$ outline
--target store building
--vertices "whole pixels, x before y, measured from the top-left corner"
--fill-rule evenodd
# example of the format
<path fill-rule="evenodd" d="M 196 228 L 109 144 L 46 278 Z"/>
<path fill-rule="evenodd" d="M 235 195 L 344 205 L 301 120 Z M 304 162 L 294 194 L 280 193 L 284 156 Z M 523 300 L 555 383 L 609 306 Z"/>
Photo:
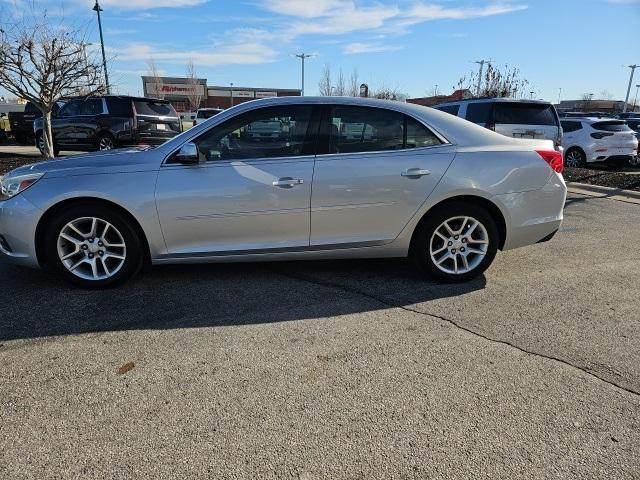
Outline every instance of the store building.
<path fill-rule="evenodd" d="M 170 101 L 178 112 L 189 112 L 195 110 L 192 105 L 199 103 L 199 107 L 227 108 L 246 101 L 262 98 L 286 96 L 301 96 L 301 89 L 265 88 L 228 86 L 207 86 L 207 79 L 199 79 L 192 81 L 186 78 L 172 77 L 162 77 L 158 79 L 147 76 L 142 76 L 144 96 L 154 98 L 162 98 Z"/>

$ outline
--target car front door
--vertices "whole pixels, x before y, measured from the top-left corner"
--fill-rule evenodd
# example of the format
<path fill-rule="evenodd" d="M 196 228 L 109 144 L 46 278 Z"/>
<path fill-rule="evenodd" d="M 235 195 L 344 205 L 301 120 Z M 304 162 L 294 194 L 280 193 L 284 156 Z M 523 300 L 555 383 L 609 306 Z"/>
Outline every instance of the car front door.
<path fill-rule="evenodd" d="M 338 247 L 353 247 L 384 244 L 395 239 L 431 193 L 454 158 L 454 148 L 418 121 L 401 113 L 385 109 L 348 106 L 335 106 L 325 121 L 324 136 L 329 138 L 324 147 L 325 151 L 318 155 L 316 160 L 311 207 L 311 246 L 331 245 Z M 354 134 L 359 128 L 359 135 Z"/>
<path fill-rule="evenodd" d="M 76 120 L 80 114 L 83 102 L 82 100 L 73 100 L 64 104 L 59 111 L 56 117 L 52 122 L 52 131 L 54 139 L 57 145 L 64 146 L 72 146 L 76 144 L 75 132 Z"/>
<path fill-rule="evenodd" d="M 156 190 L 156 203 L 169 256 L 207 255 L 225 255 L 278 252 L 309 247 L 311 182 L 313 177 L 314 153 L 317 122 L 311 122 L 313 107 L 304 105 L 259 108 L 237 116 L 213 127 L 195 139 L 200 163 L 195 165 L 173 164 L 171 156 L 160 170 Z"/>

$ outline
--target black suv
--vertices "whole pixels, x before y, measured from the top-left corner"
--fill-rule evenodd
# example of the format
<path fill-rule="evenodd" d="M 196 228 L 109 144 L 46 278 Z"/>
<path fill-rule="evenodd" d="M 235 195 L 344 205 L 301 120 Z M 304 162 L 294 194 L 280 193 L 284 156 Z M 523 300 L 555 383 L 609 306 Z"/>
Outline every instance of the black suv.
<path fill-rule="evenodd" d="M 180 133 L 180 119 L 173 106 L 167 101 L 148 98 L 108 95 L 110 96 L 79 98 L 68 100 L 52 119 L 52 131 L 56 156 L 60 150 L 78 150 L 82 151 L 101 150 L 108 150 L 119 147 L 139 145 L 157 145 Z M 42 153 L 44 149 L 42 118 L 34 119 L 33 125 L 37 146 Z"/>

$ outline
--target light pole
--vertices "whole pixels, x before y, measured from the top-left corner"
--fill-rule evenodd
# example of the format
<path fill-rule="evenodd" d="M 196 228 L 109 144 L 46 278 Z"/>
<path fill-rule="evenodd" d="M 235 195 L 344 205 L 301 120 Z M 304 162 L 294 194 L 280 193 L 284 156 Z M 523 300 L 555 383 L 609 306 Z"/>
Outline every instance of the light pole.
<path fill-rule="evenodd" d="M 558 96 L 558 106 L 560 105 L 561 99 L 562 88 L 560 86 Z"/>
<path fill-rule="evenodd" d="M 534 95 L 535 92 L 533 91 L 528 92 L 530 93 L 530 99 L 533 99 Z"/>
<path fill-rule="evenodd" d="M 639 65 L 635 64 L 633 65 L 627 65 L 626 67 L 631 69 L 631 72 L 626 95 L 623 110 L 624 114 L 627 110 L 629 97 L 635 70 L 638 66 Z"/>
<path fill-rule="evenodd" d="M 478 80 L 477 88 L 476 93 L 476 97 L 479 97 L 480 95 L 481 86 L 483 70 L 485 64 L 489 64 L 493 61 L 491 60 L 483 60 L 473 62 L 480 65 Z"/>
<path fill-rule="evenodd" d="M 103 34 L 102 30 L 100 12 L 104 10 L 99 6 L 98 0 L 96 0 L 94 6 L 92 10 L 96 11 L 98 20 L 99 29 L 101 46 L 103 65 L 105 80 L 105 84 L 108 95 L 110 92 L 110 88 L 107 69 L 105 51 L 104 47 Z"/>
<path fill-rule="evenodd" d="M 636 92 L 633 107 L 633 111 L 635 112 L 636 107 L 637 103 L 638 91 L 640 88 L 640 84 L 637 84 L 636 87 Z"/>
<path fill-rule="evenodd" d="M 304 96 L 305 82 L 305 59 L 308 58 L 312 57 L 315 55 L 311 54 L 300 53 L 298 54 L 293 55 L 301 60 L 301 96 Z"/>
<path fill-rule="evenodd" d="M 231 82 L 230 85 L 230 106 L 233 107 L 233 82 Z"/>

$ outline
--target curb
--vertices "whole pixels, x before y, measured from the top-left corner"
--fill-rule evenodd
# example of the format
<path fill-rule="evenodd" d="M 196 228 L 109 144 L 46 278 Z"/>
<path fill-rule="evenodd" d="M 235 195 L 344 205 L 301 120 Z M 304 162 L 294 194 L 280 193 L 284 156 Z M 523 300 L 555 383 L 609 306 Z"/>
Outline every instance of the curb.
<path fill-rule="evenodd" d="M 567 182 L 567 188 L 569 192 L 593 197 L 600 198 L 606 198 L 629 203 L 640 204 L 640 192 L 636 191 L 619 189 L 610 187 L 599 186 L 574 182 Z"/>

